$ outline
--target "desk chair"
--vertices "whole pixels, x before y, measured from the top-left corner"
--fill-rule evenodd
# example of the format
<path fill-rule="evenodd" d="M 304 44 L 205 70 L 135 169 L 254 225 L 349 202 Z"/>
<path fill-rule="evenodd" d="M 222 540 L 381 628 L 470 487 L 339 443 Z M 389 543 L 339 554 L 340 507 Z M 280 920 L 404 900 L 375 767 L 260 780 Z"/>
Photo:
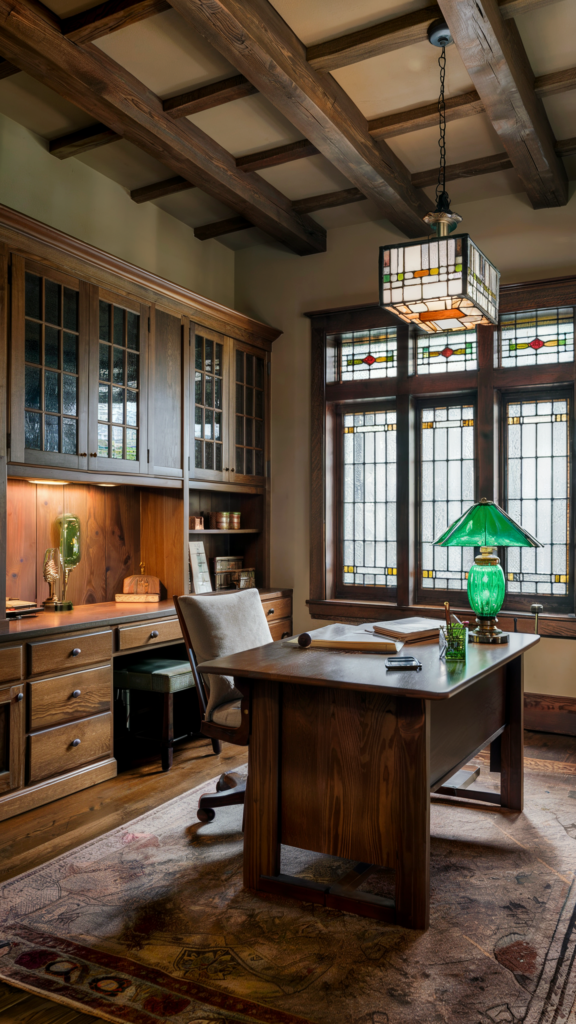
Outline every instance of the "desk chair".
<path fill-rule="evenodd" d="M 214 753 L 219 755 L 222 741 L 244 746 L 249 743 L 250 707 L 249 685 L 244 687 L 244 694 L 237 690 L 231 677 L 217 676 L 203 677 L 201 671 L 202 663 L 218 657 L 239 653 L 272 642 L 272 638 L 258 591 L 254 588 L 229 594 L 210 594 L 173 597 L 196 686 L 201 720 L 200 732 L 211 739 Z M 199 800 L 198 816 L 201 821 L 212 821 L 218 807 L 244 803 L 245 780 L 233 772 L 220 776 L 216 794 L 203 796 Z"/>

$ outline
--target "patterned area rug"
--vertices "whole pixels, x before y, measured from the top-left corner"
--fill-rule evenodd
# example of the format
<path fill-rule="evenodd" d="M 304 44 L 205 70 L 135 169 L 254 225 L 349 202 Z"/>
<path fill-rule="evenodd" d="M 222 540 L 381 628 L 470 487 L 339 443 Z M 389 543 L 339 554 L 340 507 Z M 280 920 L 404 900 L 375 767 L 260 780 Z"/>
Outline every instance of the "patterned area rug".
<path fill-rule="evenodd" d="M 196 820 L 197 795 L 215 786 L 201 787 L 100 838 L 4 884 L 0 889 L 0 976 L 13 984 L 118 1023 L 149 1024 L 167 1020 L 179 1024 L 508 1024 L 576 1024 L 576 776 L 559 767 L 558 772 L 527 771 L 525 813 L 503 813 L 494 807 L 435 803 L 432 809 L 432 924 L 428 933 L 417 933 L 310 904 L 255 895 L 242 889 L 241 808 L 222 809 L 210 825 Z M 342 878 L 352 865 L 285 848 L 282 869 L 311 878 Z M 374 891 L 386 890 L 387 879 L 384 872 L 363 884 Z M 481 785 L 494 784 L 483 764 Z"/>

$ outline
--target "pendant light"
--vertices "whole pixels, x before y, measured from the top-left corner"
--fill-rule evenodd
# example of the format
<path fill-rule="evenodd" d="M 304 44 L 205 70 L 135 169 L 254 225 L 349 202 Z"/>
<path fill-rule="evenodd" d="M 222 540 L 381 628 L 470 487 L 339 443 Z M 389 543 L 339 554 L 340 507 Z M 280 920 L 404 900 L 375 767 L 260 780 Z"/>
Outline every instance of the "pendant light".
<path fill-rule="evenodd" d="M 446 133 L 445 92 L 446 46 L 453 42 L 445 21 L 438 19 L 428 27 L 429 42 L 442 49 L 438 61 L 440 70 L 439 119 L 440 136 L 439 140 L 440 160 L 436 197 L 436 209 L 423 218 L 436 238 L 380 247 L 380 305 L 404 321 L 432 334 L 473 329 L 479 325 L 497 324 L 498 318 L 499 288 L 500 273 L 466 234 L 450 235 L 463 218 L 450 210 L 450 201 L 445 187 L 446 165 Z"/>

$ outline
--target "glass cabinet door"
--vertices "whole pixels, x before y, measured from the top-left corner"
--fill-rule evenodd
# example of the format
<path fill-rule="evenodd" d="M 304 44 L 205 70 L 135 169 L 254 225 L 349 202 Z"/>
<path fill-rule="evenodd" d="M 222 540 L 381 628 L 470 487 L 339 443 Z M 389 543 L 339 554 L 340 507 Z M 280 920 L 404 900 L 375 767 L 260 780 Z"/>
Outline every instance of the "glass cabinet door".
<path fill-rule="evenodd" d="M 77 280 L 15 256 L 12 268 L 12 325 L 11 422 L 11 461 L 70 469 L 82 469 L 87 467 L 87 414 L 88 332 L 86 328 L 88 305 L 88 286 Z"/>
<path fill-rule="evenodd" d="M 235 344 L 233 355 L 234 380 L 231 390 L 232 417 L 234 425 L 234 435 L 231 459 L 233 469 L 231 479 L 237 482 L 263 482 L 266 474 L 267 447 L 266 442 L 266 421 L 268 402 L 268 352 Z"/>
<path fill-rule="evenodd" d="M 228 481 L 230 472 L 228 433 L 227 394 L 229 383 L 229 340 L 215 332 L 191 326 L 191 349 L 192 401 L 191 405 L 192 423 L 191 463 L 190 476 L 200 480 Z"/>
<path fill-rule="evenodd" d="M 90 386 L 89 462 L 90 469 L 130 472 L 147 472 L 147 442 L 144 429 L 143 397 L 145 393 L 145 351 L 148 326 L 148 307 L 94 287 Z"/>

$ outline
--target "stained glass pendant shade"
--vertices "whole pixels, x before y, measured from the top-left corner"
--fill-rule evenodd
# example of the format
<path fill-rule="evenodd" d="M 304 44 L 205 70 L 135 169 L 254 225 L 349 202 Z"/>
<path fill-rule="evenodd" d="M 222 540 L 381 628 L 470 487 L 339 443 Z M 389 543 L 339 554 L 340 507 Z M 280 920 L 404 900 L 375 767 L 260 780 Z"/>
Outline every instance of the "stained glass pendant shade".
<path fill-rule="evenodd" d="M 498 558 L 492 549 L 499 546 L 516 547 L 542 547 L 539 541 L 526 531 L 495 503 L 483 498 L 480 502 L 472 506 L 443 533 L 434 543 L 441 547 L 453 546 L 480 547 L 480 553 L 469 570 L 467 588 L 470 605 L 477 615 L 477 625 L 470 635 L 471 641 L 479 643 L 506 643 L 509 636 L 498 628 L 496 617 L 501 608 L 505 594 L 505 578 Z"/>
<path fill-rule="evenodd" d="M 448 27 L 442 18 L 428 26 L 429 42 L 442 49 L 438 61 L 440 72 L 440 91 L 438 105 L 440 162 L 436 195 L 436 209 L 424 217 L 425 223 L 437 238 L 380 247 L 379 269 L 380 305 L 403 321 L 431 334 L 475 329 L 479 325 L 497 324 L 498 316 L 500 274 L 467 234 L 451 235 L 462 218 L 451 211 L 449 197 L 446 191 L 446 116 L 444 87 L 446 68 L 446 48 L 452 41 Z"/>

